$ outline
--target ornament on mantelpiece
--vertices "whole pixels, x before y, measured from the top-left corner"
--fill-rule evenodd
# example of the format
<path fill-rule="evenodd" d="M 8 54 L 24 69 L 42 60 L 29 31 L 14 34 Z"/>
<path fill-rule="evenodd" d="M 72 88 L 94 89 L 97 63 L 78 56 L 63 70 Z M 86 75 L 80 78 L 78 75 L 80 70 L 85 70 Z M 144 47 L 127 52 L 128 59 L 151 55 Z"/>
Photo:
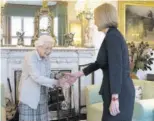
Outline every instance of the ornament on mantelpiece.
<path fill-rule="evenodd" d="M 75 33 L 67 33 L 69 34 L 64 34 L 64 46 L 68 47 L 69 46 L 73 46 L 74 37 Z"/>
<path fill-rule="evenodd" d="M 24 44 L 24 36 L 25 32 L 21 31 L 22 32 L 16 32 L 16 36 L 17 34 L 18 40 L 17 45 L 19 46 L 23 46 Z"/>
<path fill-rule="evenodd" d="M 88 25 L 85 31 L 85 39 L 84 37 L 85 41 L 84 46 L 89 48 L 93 48 L 94 47 L 93 43 L 94 39 L 94 35 L 97 28 L 93 23 L 93 20 L 91 19 L 88 20 Z"/>
<path fill-rule="evenodd" d="M 93 19 L 93 13 L 89 10 L 85 12 L 85 18 L 89 21 Z"/>

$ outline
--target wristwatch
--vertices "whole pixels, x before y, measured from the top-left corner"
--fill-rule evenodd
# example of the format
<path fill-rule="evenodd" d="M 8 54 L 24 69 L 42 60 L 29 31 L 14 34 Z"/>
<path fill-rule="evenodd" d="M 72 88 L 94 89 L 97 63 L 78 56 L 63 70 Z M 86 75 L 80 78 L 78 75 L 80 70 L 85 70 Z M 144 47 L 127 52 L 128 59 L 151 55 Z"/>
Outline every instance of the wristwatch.
<path fill-rule="evenodd" d="M 119 99 L 115 97 L 112 97 L 112 101 L 115 101 Z"/>

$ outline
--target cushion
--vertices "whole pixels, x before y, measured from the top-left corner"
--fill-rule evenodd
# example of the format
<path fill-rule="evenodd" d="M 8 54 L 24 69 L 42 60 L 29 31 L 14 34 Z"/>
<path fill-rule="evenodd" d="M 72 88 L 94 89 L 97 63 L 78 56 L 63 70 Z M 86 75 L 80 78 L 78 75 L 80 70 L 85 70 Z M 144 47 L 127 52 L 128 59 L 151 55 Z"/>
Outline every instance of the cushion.
<path fill-rule="evenodd" d="M 87 105 L 91 104 L 100 103 L 98 102 L 103 102 L 101 95 L 99 95 L 100 86 L 98 85 L 90 85 L 85 88 L 85 91 L 86 95 L 85 93 L 86 97 L 86 103 Z"/>
<path fill-rule="evenodd" d="M 143 90 L 144 86 L 145 80 L 141 80 L 133 79 L 133 82 L 135 86 L 141 86 Z"/>
<path fill-rule="evenodd" d="M 141 86 L 135 86 L 135 101 L 141 100 L 142 98 L 142 96 L 143 90 Z"/>
<path fill-rule="evenodd" d="M 154 99 L 149 99 L 147 100 L 141 100 L 136 102 L 135 105 L 134 110 L 134 114 L 133 118 L 139 120 L 140 121 L 141 119 L 145 119 L 149 117 L 153 117 L 153 112 L 152 112 L 154 109 Z"/>
<path fill-rule="evenodd" d="M 154 82 L 148 81 L 146 81 L 144 86 L 143 95 L 143 99 L 149 99 L 154 98 Z"/>
<path fill-rule="evenodd" d="M 93 104 L 89 107 L 92 108 L 94 112 L 97 111 L 95 112 L 101 111 L 99 112 L 103 112 L 103 103 L 97 103 Z"/>
<path fill-rule="evenodd" d="M 96 121 L 97 118 L 97 121 L 101 121 L 102 116 L 103 112 L 103 103 L 95 103 L 97 104 L 92 104 L 88 106 L 87 111 L 88 112 L 87 115 L 87 121 Z"/>

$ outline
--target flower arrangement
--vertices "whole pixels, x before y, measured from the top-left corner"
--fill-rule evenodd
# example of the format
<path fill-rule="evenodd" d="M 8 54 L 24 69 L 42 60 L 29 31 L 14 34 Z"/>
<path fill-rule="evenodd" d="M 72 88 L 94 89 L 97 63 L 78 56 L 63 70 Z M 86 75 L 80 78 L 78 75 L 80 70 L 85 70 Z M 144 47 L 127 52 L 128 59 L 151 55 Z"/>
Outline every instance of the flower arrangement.
<path fill-rule="evenodd" d="M 140 69 L 144 71 L 149 69 L 150 71 L 151 69 L 150 65 L 153 64 L 154 58 L 152 57 L 153 53 L 152 49 L 150 49 L 149 44 L 146 42 L 142 42 L 137 45 L 134 42 L 128 43 L 129 54 L 130 58 L 131 71 L 135 73 Z"/>
<path fill-rule="evenodd" d="M 89 10 L 85 11 L 81 11 L 80 13 L 78 13 L 77 17 L 80 21 L 82 19 L 82 15 L 85 19 L 90 20 L 94 19 L 93 18 L 93 13 Z"/>

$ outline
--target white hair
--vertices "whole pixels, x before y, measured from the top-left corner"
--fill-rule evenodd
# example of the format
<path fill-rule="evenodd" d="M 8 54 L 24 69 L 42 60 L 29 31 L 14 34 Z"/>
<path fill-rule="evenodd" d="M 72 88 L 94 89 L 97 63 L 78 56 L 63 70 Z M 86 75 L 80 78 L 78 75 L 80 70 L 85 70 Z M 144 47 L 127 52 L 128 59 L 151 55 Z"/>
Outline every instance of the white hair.
<path fill-rule="evenodd" d="M 53 47 L 55 42 L 55 41 L 53 37 L 46 35 L 42 35 L 37 39 L 39 40 L 35 41 L 35 47 L 43 46 L 45 43 L 51 43 Z"/>

